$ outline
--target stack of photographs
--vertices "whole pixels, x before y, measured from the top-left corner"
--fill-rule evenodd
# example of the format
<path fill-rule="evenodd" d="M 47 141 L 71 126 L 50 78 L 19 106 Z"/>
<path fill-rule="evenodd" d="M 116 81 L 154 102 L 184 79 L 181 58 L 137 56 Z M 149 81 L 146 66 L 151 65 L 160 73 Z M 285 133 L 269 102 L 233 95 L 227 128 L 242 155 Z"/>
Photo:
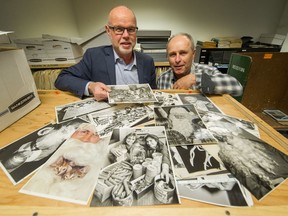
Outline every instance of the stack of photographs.
<path fill-rule="evenodd" d="M 288 156 L 261 140 L 257 125 L 249 121 L 226 115 L 205 95 L 199 93 L 183 94 L 172 94 L 159 91 L 152 91 L 148 84 L 138 84 L 136 85 L 110 86 L 111 91 L 106 102 L 99 102 L 91 98 L 55 107 L 55 112 L 57 123 L 47 125 L 15 141 L 0 149 L 0 165 L 14 186 L 30 175 L 34 174 L 21 189 L 21 193 L 85 205 L 93 207 L 100 206 L 135 206 L 181 204 L 181 198 L 189 199 L 221 206 L 253 206 L 252 195 L 258 200 L 262 199 L 288 178 Z"/>

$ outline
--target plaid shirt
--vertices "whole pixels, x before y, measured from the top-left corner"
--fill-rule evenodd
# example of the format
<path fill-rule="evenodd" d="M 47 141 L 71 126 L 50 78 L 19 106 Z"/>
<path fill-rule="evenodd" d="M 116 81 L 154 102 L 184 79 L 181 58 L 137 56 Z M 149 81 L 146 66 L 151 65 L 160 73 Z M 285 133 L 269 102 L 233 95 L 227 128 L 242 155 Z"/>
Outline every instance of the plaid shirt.
<path fill-rule="evenodd" d="M 196 82 L 195 85 L 191 86 L 191 89 L 197 89 L 204 93 L 211 94 L 230 94 L 234 96 L 238 96 L 242 95 L 243 91 L 242 85 L 238 81 L 237 79 L 227 74 L 221 73 L 217 68 L 213 67 L 203 64 L 194 63 L 191 69 L 191 73 L 195 74 L 196 78 Z M 170 69 L 162 73 L 159 77 L 157 81 L 157 89 L 172 89 L 174 84 L 177 80 L 171 68 Z"/>

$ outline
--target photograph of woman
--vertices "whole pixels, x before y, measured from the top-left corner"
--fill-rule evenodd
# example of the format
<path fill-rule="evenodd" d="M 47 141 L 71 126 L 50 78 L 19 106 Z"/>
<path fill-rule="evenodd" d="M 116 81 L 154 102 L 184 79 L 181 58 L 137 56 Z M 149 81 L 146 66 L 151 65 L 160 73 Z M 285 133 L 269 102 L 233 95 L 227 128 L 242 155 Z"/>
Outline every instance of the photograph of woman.
<path fill-rule="evenodd" d="M 91 206 L 109 206 L 114 205 L 127 206 L 137 206 L 161 204 L 175 203 L 179 203 L 179 199 L 177 194 L 174 174 L 171 165 L 172 163 L 167 144 L 167 139 L 164 126 L 155 126 L 153 127 L 124 128 L 114 129 L 113 131 L 108 149 L 108 155 L 109 159 L 106 165 L 99 174 L 99 178 L 95 190 L 93 198 L 91 202 Z"/>

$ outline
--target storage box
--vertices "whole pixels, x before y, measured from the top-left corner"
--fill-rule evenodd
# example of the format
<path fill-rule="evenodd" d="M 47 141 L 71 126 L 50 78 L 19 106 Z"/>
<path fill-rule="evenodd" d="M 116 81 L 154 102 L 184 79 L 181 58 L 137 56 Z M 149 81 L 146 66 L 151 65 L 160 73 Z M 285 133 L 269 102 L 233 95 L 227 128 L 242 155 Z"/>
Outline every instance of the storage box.
<path fill-rule="evenodd" d="M 285 35 L 275 34 L 261 34 L 260 39 L 259 37 L 259 42 L 266 44 L 276 45 L 280 45 L 280 46 L 282 45 L 284 41 L 286 36 Z"/>
<path fill-rule="evenodd" d="M 47 58 L 50 59 L 59 59 L 64 58 L 68 60 L 70 60 L 78 58 L 82 56 L 83 56 L 83 51 L 82 47 L 77 44 L 73 43 L 66 42 L 54 40 L 50 40 L 48 41 L 44 41 L 44 49 L 47 54 Z"/>
<path fill-rule="evenodd" d="M 48 35 L 43 35 L 43 37 L 50 37 L 48 38 L 34 38 L 20 39 L 14 40 L 18 48 L 22 48 L 25 52 L 28 62 L 30 66 L 41 65 L 41 66 L 46 65 L 53 65 L 74 64 L 78 63 L 81 59 L 83 55 L 83 50 L 81 46 L 75 43 L 67 42 L 69 38 L 65 38 Z M 58 39 L 62 39 L 66 41 L 55 40 Z M 55 39 L 52 38 L 55 37 Z"/>
<path fill-rule="evenodd" d="M 36 62 L 40 62 L 45 59 L 48 59 L 47 53 L 45 52 L 44 45 L 44 39 L 40 38 L 28 38 L 24 39 L 17 39 L 13 41 L 16 43 L 17 47 L 23 49 L 25 53 L 29 64 Z"/>
<path fill-rule="evenodd" d="M 80 41 L 80 38 L 73 38 L 57 36 L 46 34 L 42 34 L 42 38 L 44 39 L 44 48 L 47 54 L 49 59 L 62 59 L 73 60 L 79 58 L 83 56 L 83 51 L 82 47 L 76 42 Z"/>
<path fill-rule="evenodd" d="M 41 103 L 37 93 L 36 86 L 23 49 L 16 49 L 14 50 L 0 51 L 0 113 L 0 131 L 1 131 L 37 107 Z"/>
<path fill-rule="evenodd" d="M 79 44 L 82 48 L 84 53 L 87 49 L 94 47 L 106 45 L 111 45 L 111 43 L 110 39 L 107 34 L 104 27 L 98 30 L 98 31 L 91 34 L 84 38 L 78 42 L 76 43 Z"/>

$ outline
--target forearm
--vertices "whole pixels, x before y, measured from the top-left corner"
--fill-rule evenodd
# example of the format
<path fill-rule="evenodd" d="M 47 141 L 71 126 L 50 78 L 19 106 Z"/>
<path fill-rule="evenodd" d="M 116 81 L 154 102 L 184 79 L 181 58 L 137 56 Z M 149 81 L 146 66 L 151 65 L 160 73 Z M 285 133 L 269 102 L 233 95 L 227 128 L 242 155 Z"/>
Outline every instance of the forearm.
<path fill-rule="evenodd" d="M 89 81 L 78 77 L 73 76 L 67 73 L 63 72 L 64 73 L 59 74 L 55 82 L 55 87 L 60 90 L 64 91 L 68 91 L 71 92 L 81 98 L 83 97 L 86 85 L 88 82 Z"/>
<path fill-rule="evenodd" d="M 229 94 L 234 96 L 238 96 L 242 95 L 243 89 L 242 85 L 238 82 L 238 80 L 231 76 L 227 74 L 225 74 L 219 73 L 212 76 L 206 75 L 208 74 L 203 73 L 201 77 L 201 88 L 200 88 L 203 93 L 210 94 Z"/>

